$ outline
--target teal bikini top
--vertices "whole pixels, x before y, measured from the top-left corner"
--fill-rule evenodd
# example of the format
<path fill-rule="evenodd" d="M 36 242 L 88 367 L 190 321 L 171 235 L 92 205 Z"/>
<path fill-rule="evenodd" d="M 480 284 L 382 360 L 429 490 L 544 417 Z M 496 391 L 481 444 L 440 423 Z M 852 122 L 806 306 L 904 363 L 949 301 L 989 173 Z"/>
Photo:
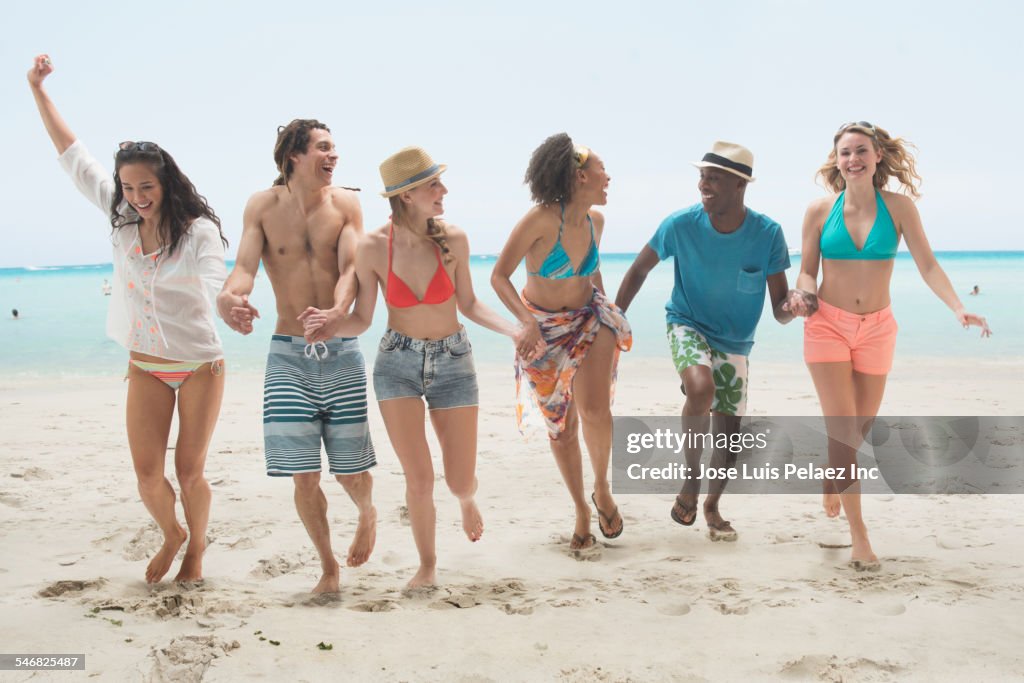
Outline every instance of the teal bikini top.
<path fill-rule="evenodd" d="M 844 219 L 845 191 L 841 193 L 835 202 L 822 228 L 820 239 L 820 251 L 822 258 L 842 260 L 887 260 L 895 258 L 899 239 L 893 222 L 880 193 L 876 190 L 877 211 L 875 220 L 862 248 L 858 249 L 853 242 Z"/>
<path fill-rule="evenodd" d="M 594 236 L 593 222 L 588 212 L 587 217 L 590 227 L 591 242 L 587 253 L 580 265 L 578 271 L 574 271 L 570 260 L 562 245 L 561 240 L 564 224 L 564 204 L 561 204 L 561 221 L 556 242 L 538 270 L 528 274 L 550 279 L 564 279 L 572 277 L 582 277 L 591 275 L 599 269 L 600 263 L 599 255 Z"/>

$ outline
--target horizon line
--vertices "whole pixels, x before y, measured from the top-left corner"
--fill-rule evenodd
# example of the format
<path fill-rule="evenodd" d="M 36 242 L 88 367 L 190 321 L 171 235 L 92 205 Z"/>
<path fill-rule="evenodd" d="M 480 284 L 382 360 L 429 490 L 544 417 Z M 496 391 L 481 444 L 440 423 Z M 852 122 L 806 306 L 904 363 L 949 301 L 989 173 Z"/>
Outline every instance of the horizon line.
<path fill-rule="evenodd" d="M 78 268 L 92 268 L 112 266 L 112 261 L 106 262 L 88 263 L 48 264 L 32 264 L 16 266 L 10 266 L 0 265 L 0 271 L 7 270 L 28 270 Z M 1024 256 L 1024 249 L 987 249 L 971 250 L 953 249 L 951 250 L 932 250 L 935 255 L 970 254 L 976 255 L 989 254 L 1009 255 L 1016 254 Z M 604 252 L 602 257 L 634 257 L 640 252 Z M 473 254 L 469 258 L 484 260 L 497 258 L 498 254 Z M 897 252 L 897 257 L 904 256 L 910 256 L 909 250 L 902 249 Z M 790 249 L 789 256 L 800 256 L 800 250 Z M 225 264 L 235 264 L 235 259 L 226 259 Z"/>

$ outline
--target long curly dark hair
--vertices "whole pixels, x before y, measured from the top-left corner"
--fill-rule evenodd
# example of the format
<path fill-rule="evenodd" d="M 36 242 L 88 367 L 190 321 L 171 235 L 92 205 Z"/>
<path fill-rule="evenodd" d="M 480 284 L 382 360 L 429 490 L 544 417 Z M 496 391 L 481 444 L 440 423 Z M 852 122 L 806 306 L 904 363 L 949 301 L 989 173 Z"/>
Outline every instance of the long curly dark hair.
<path fill-rule="evenodd" d="M 274 149 L 274 159 L 279 173 L 278 177 L 274 180 L 273 185 L 278 186 L 287 184 L 294 169 L 290 156 L 297 153 L 304 153 L 308 150 L 311 130 L 320 129 L 330 133 L 330 129 L 324 124 L 314 119 L 294 119 L 286 126 L 280 126 Z"/>
<path fill-rule="evenodd" d="M 222 231 L 220 219 L 209 205 L 205 197 L 199 194 L 194 185 L 180 169 L 170 154 L 153 142 L 123 142 L 115 157 L 115 166 L 113 176 L 115 187 L 110 209 L 110 222 L 114 231 L 131 224 L 138 225 L 142 220 L 133 209 L 129 209 L 126 215 L 121 214 L 118 209 L 125 199 L 119 173 L 122 167 L 129 164 L 144 164 L 154 173 L 161 185 L 163 196 L 160 212 L 160 224 L 156 226 L 160 246 L 166 249 L 166 256 L 172 256 L 192 222 L 200 217 L 205 217 L 217 225 L 221 240 L 226 249 L 228 242 Z"/>
<path fill-rule="evenodd" d="M 571 138 L 565 132 L 549 136 L 532 154 L 523 181 L 529 185 L 532 198 L 537 204 L 548 205 L 571 200 L 575 183 L 575 172 L 579 167 L 576 160 L 576 148 Z"/>

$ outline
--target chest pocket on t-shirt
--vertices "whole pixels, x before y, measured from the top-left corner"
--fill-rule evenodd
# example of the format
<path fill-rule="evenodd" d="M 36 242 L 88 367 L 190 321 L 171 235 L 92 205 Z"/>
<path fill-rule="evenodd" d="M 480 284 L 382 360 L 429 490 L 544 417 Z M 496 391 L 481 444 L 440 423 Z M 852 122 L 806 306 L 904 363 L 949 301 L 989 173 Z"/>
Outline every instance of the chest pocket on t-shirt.
<path fill-rule="evenodd" d="M 749 294 L 761 294 L 765 285 L 765 280 L 764 271 L 759 269 L 753 270 L 747 270 L 745 269 L 739 272 L 737 279 L 737 289 L 740 293 Z"/>

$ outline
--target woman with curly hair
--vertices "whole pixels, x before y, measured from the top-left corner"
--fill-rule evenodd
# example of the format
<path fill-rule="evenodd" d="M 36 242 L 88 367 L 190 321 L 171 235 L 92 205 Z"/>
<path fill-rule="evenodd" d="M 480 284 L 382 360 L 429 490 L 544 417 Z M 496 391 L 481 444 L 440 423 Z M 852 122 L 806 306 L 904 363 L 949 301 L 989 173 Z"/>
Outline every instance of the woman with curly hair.
<path fill-rule="evenodd" d="M 391 442 L 405 474 L 407 507 L 421 566 L 408 584 L 411 588 L 436 584 L 436 511 L 433 500 L 434 472 L 424 426 L 426 409 L 442 450 L 445 483 L 461 505 L 463 531 L 471 542 L 480 540 L 485 526 L 475 500 L 477 443 L 478 387 L 471 346 L 457 313 L 487 328 L 521 342 L 524 332 L 479 301 L 474 293 L 470 270 L 470 248 L 466 232 L 440 219 L 447 190 L 440 177 L 448 166 L 435 163 L 422 147 L 407 147 L 386 159 L 379 167 L 384 186 L 383 196 L 389 199 L 392 215 L 387 224 L 363 237 L 357 249 L 356 266 L 358 292 L 352 314 L 340 325 L 337 335 L 354 336 L 366 331 L 372 320 L 379 285 L 387 305 L 389 325 L 379 345 L 373 373 L 374 392 Z M 307 331 L 315 331 L 322 322 L 317 315 L 303 315 Z"/>
<path fill-rule="evenodd" d="M 47 55 L 39 55 L 27 76 L 43 123 L 60 156 L 61 165 L 87 199 L 109 215 L 112 229 L 114 279 L 106 333 L 129 351 L 126 421 L 128 440 L 142 501 L 164 535 L 163 545 L 149 563 L 144 576 L 148 583 L 158 582 L 170 568 L 180 547 L 189 541 L 175 582 L 202 580 L 202 562 L 211 498 L 210 488 L 204 476 L 206 454 L 219 413 L 224 386 L 223 350 L 214 323 L 213 301 L 226 276 L 224 254 L 226 244 L 217 216 L 167 152 L 153 142 L 123 142 L 115 155 L 115 169 L 112 177 L 74 135 L 43 88 L 43 81 L 55 69 Z M 163 472 L 174 407 L 179 416 L 178 437 L 173 453 L 188 532 L 177 522 L 174 490 Z"/>
<path fill-rule="evenodd" d="M 612 440 L 611 394 L 615 367 L 620 350 L 630 350 L 632 333 L 621 311 L 604 294 L 598 250 L 605 218 L 591 207 L 606 204 L 610 178 L 600 157 L 587 147 L 575 144 L 565 132 L 550 136 L 533 153 L 525 177 L 536 205 L 514 227 L 492 272 L 491 284 L 507 308 L 520 320 L 527 332 L 519 342 L 516 364 L 517 392 L 517 417 L 522 428 L 525 414 L 536 408 L 543 417 L 552 450 L 575 507 L 575 525 L 570 544 L 573 551 L 592 547 L 597 541 L 590 531 L 592 513 L 584 493 L 582 457 L 578 434 L 581 425 L 594 473 L 594 491 L 591 497 L 599 517 L 599 529 L 607 539 L 620 536 L 624 523 L 611 494 L 608 471 Z M 528 276 L 521 298 L 510 278 L 525 257 Z M 544 355 L 531 361 L 528 353 L 540 339 L 547 343 Z M 526 397 L 521 385 L 525 377 L 531 397 Z"/>
<path fill-rule="evenodd" d="M 847 122 L 835 133 L 828 159 L 817 172 L 833 195 L 812 201 L 804 218 L 800 274 L 786 304 L 795 315 L 807 316 L 804 331 L 804 355 L 827 422 L 829 463 L 849 474 L 861 443 L 880 407 L 895 348 L 897 325 L 890 308 L 890 285 L 898 243 L 903 238 L 924 281 L 952 311 L 961 327 L 980 326 L 983 338 L 991 334 L 984 318 L 966 311 L 928 243 L 915 202 L 920 181 L 908 143 L 867 121 Z M 862 514 L 859 481 L 850 477 L 826 483 L 823 504 L 830 518 L 845 510 L 852 538 L 851 560 L 854 568 L 875 570 L 880 566 L 871 546 Z M 901 193 L 885 190 L 891 179 L 895 179 Z M 818 284 L 819 263 L 822 277 Z"/>

